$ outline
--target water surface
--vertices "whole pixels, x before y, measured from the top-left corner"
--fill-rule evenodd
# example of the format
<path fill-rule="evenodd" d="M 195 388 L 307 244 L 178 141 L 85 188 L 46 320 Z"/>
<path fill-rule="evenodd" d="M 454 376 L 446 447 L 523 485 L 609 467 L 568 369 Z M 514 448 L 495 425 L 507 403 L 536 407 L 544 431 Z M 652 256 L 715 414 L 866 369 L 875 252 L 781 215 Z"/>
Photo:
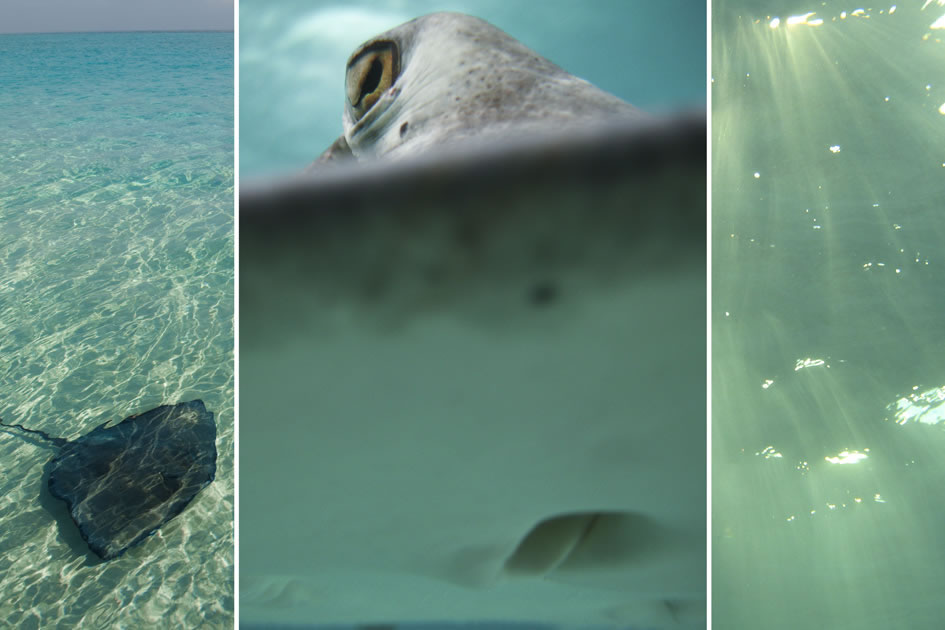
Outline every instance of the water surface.
<path fill-rule="evenodd" d="M 72 531 L 63 531 L 41 501 L 43 467 L 55 452 L 3 429 L 0 434 L 0 625 L 22 628 L 75 627 L 231 627 L 233 616 L 233 81 L 233 33 L 84 33 L 80 34 L 0 35 L 0 116 L 4 121 L 4 158 L 0 163 L 0 417 L 73 440 L 106 421 L 116 421 L 159 405 L 200 398 L 217 417 L 219 458 L 216 479 L 186 510 L 147 541 L 114 561 L 90 566 Z"/>

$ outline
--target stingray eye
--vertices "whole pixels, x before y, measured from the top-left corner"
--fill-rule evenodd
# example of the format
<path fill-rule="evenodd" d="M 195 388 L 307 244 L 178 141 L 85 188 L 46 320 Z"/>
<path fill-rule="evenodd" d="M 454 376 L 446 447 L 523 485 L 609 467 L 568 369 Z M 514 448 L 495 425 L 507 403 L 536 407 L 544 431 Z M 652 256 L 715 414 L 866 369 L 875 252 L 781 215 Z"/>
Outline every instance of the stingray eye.
<path fill-rule="evenodd" d="M 397 47 L 393 42 L 384 41 L 373 44 L 354 57 L 348 64 L 346 78 L 346 94 L 355 121 L 359 120 L 377 101 L 380 97 L 396 80 L 399 72 L 399 61 Z"/>

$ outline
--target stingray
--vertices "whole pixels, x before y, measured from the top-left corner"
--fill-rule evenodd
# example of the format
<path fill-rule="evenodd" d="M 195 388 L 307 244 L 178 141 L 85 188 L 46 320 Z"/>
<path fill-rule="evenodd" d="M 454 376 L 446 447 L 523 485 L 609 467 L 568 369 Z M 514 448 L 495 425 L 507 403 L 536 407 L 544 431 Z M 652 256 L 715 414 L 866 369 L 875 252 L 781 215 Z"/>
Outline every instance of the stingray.
<path fill-rule="evenodd" d="M 130 416 L 114 426 L 104 423 L 78 439 L 71 441 L 18 425 L 0 424 L 39 435 L 60 450 L 47 466 L 49 492 L 67 504 L 72 519 L 91 550 L 104 561 L 119 557 L 131 547 L 141 543 L 187 507 L 198 493 L 214 479 L 216 467 L 216 429 L 213 412 L 207 411 L 201 399 L 171 405 L 164 405 L 138 415 Z"/>
<path fill-rule="evenodd" d="M 448 13 L 418 18 L 359 45 L 347 64 L 341 137 L 304 173 L 241 185 L 241 463 L 248 472 L 241 482 L 241 618 L 248 623 L 386 623 L 403 620 L 441 622 L 497 619 L 546 623 L 705 627 L 705 173 L 705 116 L 700 111 L 660 116 L 645 113 L 551 63 L 498 29 L 474 17 Z"/>
<path fill-rule="evenodd" d="M 585 81 L 570 74 L 490 24 L 472 16 L 443 12 L 418 18 L 371 39 L 357 48 L 348 61 L 345 82 L 344 133 L 319 159 L 316 164 L 352 157 L 360 161 L 378 157 L 389 159 L 421 154 L 448 145 L 482 145 L 541 135 L 555 129 L 573 130 L 610 120 L 641 121 L 650 118 L 646 113 Z"/>

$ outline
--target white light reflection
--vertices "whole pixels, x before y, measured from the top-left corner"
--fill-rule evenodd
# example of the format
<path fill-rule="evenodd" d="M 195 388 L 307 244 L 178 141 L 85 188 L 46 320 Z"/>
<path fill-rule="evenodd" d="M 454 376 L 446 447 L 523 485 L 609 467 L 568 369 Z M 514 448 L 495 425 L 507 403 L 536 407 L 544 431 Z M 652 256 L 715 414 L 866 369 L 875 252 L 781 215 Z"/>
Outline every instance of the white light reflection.
<path fill-rule="evenodd" d="M 825 361 L 821 359 L 805 358 L 807 359 L 797 359 L 794 370 L 798 371 L 805 368 L 822 366 L 826 365 Z"/>
<path fill-rule="evenodd" d="M 793 16 L 786 19 L 787 25 L 791 26 L 800 24 L 813 25 L 819 25 L 823 23 L 822 19 L 810 21 L 808 20 L 816 14 L 813 12 L 809 12 L 803 15 Z"/>
<path fill-rule="evenodd" d="M 913 393 L 906 397 L 901 398 L 886 408 L 894 413 L 894 421 L 901 426 L 911 422 L 929 424 L 945 423 L 945 386 L 926 390 L 920 393 Z"/>
<path fill-rule="evenodd" d="M 832 464 L 855 464 L 867 458 L 869 449 L 864 449 L 864 452 L 844 450 L 836 456 L 830 456 L 824 457 L 826 461 Z"/>
<path fill-rule="evenodd" d="M 769 445 L 755 455 L 762 456 L 766 459 L 777 458 L 781 458 L 784 456 L 773 447 Z"/>

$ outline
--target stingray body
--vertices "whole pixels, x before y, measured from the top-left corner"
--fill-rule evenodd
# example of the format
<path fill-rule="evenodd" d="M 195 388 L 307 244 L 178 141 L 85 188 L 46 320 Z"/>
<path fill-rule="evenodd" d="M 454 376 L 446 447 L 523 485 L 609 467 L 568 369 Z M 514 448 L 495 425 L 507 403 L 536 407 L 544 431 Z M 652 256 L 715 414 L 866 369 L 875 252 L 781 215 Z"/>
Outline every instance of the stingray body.
<path fill-rule="evenodd" d="M 213 414 L 207 411 L 202 401 L 196 400 L 173 405 L 165 405 L 128 418 L 113 426 L 102 425 L 76 440 L 69 441 L 17 425 L 6 425 L 39 435 L 56 445 L 60 452 L 48 464 L 48 489 L 53 496 L 66 502 L 73 520 L 90 549 L 103 560 L 113 559 L 147 538 L 165 523 L 183 511 L 198 493 L 214 479 L 216 467 L 215 428 Z"/>
<path fill-rule="evenodd" d="M 436 14 L 410 22 L 367 42 L 354 53 L 348 66 L 344 134 L 306 175 L 241 187 L 241 463 L 247 473 L 241 481 L 241 618 L 248 623 L 370 623 L 489 620 L 659 627 L 705 627 L 705 119 L 699 114 L 652 118 L 560 69 L 488 24 L 467 16 Z M 280 417 L 279 432 L 267 420 Z"/>
<path fill-rule="evenodd" d="M 491 24 L 469 15 L 444 12 L 417 18 L 364 42 L 350 57 L 346 75 L 346 96 L 343 117 L 344 133 L 322 157 L 323 161 L 349 155 L 362 161 L 376 157 L 391 159 L 419 154 L 448 145 L 495 142 L 546 134 L 551 130 L 595 126 L 609 119 L 640 120 L 648 117 L 640 110 L 558 67 Z"/>

